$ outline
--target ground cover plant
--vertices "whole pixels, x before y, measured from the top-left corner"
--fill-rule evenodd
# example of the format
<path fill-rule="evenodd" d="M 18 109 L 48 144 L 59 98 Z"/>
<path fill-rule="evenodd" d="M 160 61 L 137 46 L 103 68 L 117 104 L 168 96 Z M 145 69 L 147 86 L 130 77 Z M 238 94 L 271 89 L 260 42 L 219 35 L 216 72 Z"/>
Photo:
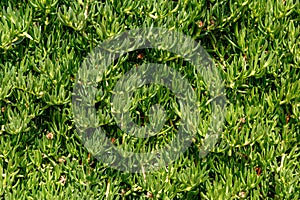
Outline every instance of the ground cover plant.
<path fill-rule="evenodd" d="M 122 1 L 112 0 L 101 1 L 85 0 L 70 1 L 60 0 L 1 0 L 0 25 L 0 193 L 1 199 L 218 199 L 300 199 L 299 179 L 300 159 L 299 145 L 300 107 L 300 7 L 299 0 L 266 1 L 262 0 L 205 0 L 175 1 L 153 0 L 142 1 L 126 0 Z M 177 103 L 171 90 L 155 85 L 144 86 L 135 92 L 131 106 L 131 117 L 139 126 L 149 123 L 148 111 L 152 104 L 159 104 L 165 107 L 167 120 L 161 132 L 148 140 L 137 139 L 121 131 L 112 117 L 110 107 L 111 92 L 117 80 L 129 69 L 145 63 L 160 63 L 169 65 L 187 77 L 193 88 L 197 88 L 202 121 L 191 146 L 182 157 L 166 167 L 151 173 L 127 173 L 111 168 L 94 158 L 84 146 L 76 131 L 72 109 L 72 94 L 77 72 L 85 58 L 99 43 L 127 30 L 151 26 L 180 31 L 198 41 L 210 55 L 224 80 L 227 110 L 223 129 L 217 144 L 207 156 L 199 157 L 199 150 L 208 127 L 211 108 L 207 103 L 210 99 L 206 85 L 189 64 L 177 56 L 166 51 L 155 49 L 135 50 L 119 59 L 99 84 L 102 89 L 96 99 L 96 107 L 100 125 L 107 131 L 107 135 L 116 146 L 126 142 L 128 149 L 146 150 L 148 147 L 157 148 L 167 143 L 168 139 L 175 135 L 179 116 Z"/>

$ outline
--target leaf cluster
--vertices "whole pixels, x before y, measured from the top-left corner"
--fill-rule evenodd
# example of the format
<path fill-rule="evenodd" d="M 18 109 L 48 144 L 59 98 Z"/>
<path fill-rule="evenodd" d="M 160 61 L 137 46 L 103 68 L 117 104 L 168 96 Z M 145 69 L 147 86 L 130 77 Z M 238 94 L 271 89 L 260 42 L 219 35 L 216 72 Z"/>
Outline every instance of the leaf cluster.
<path fill-rule="evenodd" d="M 0 8 L 0 198 L 11 199 L 183 199 L 299 199 L 300 195 L 299 181 L 300 105 L 300 28 L 299 24 L 300 8 L 299 0 L 270 1 L 256 0 L 189 0 L 170 1 L 160 0 L 142 1 L 126 0 L 122 1 L 112 0 L 101 1 L 87 0 L 29 0 L 22 2 L 15 0 L 1 0 Z M 211 108 L 209 104 L 210 98 L 207 85 L 190 64 L 178 56 L 164 50 L 148 49 L 133 51 L 119 58 L 97 82 L 99 90 L 94 102 L 97 110 L 98 124 L 106 131 L 106 135 L 117 145 L 122 145 L 128 150 L 145 152 L 162 147 L 175 137 L 180 117 L 180 106 L 171 90 L 157 85 L 146 85 L 135 91 L 129 109 L 132 120 L 138 125 L 144 125 L 153 122 L 148 114 L 153 104 L 160 104 L 166 112 L 163 128 L 156 136 L 145 139 L 135 138 L 119 129 L 111 113 L 112 90 L 118 80 L 133 67 L 146 63 L 156 63 L 165 64 L 177 70 L 189 80 L 199 100 L 199 109 L 201 120 L 191 147 L 182 157 L 164 168 L 152 173 L 131 174 L 114 170 L 95 159 L 83 145 L 76 131 L 72 107 L 72 93 L 78 70 L 86 57 L 98 44 L 120 33 L 134 28 L 151 26 L 180 31 L 196 40 L 209 52 L 222 76 L 228 101 L 225 123 L 217 145 L 208 156 L 202 158 L 199 153 L 204 137 L 209 128 Z"/>

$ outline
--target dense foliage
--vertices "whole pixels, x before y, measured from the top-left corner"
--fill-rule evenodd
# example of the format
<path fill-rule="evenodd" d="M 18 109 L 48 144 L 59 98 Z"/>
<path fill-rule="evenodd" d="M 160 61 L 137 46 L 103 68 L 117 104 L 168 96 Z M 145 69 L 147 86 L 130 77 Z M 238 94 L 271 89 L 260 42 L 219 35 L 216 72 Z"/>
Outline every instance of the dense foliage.
<path fill-rule="evenodd" d="M 0 25 L 0 165 L 0 197 L 4 199 L 104 199 L 237 199 L 241 198 L 254 199 L 300 199 L 300 193 L 300 154 L 299 150 L 300 134 L 300 25 L 300 7 L 299 0 L 235 0 L 194 0 L 186 1 L 144 0 L 140 1 L 128 0 L 121 1 L 113 0 L 100 1 L 86 0 L 69 1 L 63 0 L 1 0 Z M 162 132 L 150 140 L 142 141 L 129 136 L 118 129 L 110 113 L 110 92 L 118 78 L 132 67 L 148 62 L 165 63 L 184 74 L 198 92 L 202 121 L 193 144 L 182 158 L 165 168 L 152 173 L 131 174 L 114 170 L 93 158 L 82 144 L 76 132 L 72 110 L 72 91 L 77 72 L 86 56 L 101 42 L 126 30 L 151 26 L 162 27 L 172 30 L 178 30 L 198 41 L 210 54 L 224 79 L 227 101 L 226 121 L 218 144 L 205 158 L 199 157 L 199 149 L 208 126 L 210 106 L 206 104 L 210 100 L 205 83 L 197 80 L 195 71 L 179 57 L 166 51 L 151 49 L 133 51 L 119 60 L 100 84 L 104 89 L 98 97 L 96 106 L 99 114 L 99 122 L 115 144 L 125 143 L 131 148 L 142 148 L 148 145 L 154 147 L 164 145 L 169 137 L 175 134 L 178 121 L 177 105 L 171 90 L 153 85 L 143 87 L 135 93 L 132 105 L 132 117 L 139 126 L 148 122 L 147 114 L 151 104 L 158 103 L 164 106 L 167 111 L 167 121 Z"/>

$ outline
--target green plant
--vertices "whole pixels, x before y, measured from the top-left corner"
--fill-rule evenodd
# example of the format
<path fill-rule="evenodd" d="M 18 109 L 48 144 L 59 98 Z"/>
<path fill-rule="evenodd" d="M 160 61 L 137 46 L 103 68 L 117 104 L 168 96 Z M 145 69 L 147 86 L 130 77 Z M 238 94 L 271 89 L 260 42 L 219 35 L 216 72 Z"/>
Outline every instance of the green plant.
<path fill-rule="evenodd" d="M 97 1 L 32 0 L 21 2 L 14 0 L 1 0 L 0 5 L 0 99 L 0 197 L 4 199 L 83 199 L 231 199 L 299 199 L 300 193 L 299 183 L 300 99 L 300 35 L 299 17 L 300 9 L 299 0 L 271 1 L 256 0 L 252 1 L 239 0 L 235 1 L 215 0 L 167 1 L 161 0 L 149 1 L 117 0 Z M 107 136 L 117 145 L 126 144 L 124 148 L 145 151 L 165 145 L 176 133 L 179 117 L 179 106 L 171 91 L 166 88 L 153 85 L 143 87 L 135 91 L 130 109 L 133 120 L 139 125 L 147 124 L 149 120 L 148 112 L 152 104 L 158 103 L 165 108 L 167 121 L 162 131 L 155 137 L 143 140 L 130 136 L 119 129 L 112 117 L 110 104 L 111 92 L 118 79 L 132 67 L 146 63 L 157 63 L 166 64 L 183 74 L 197 91 L 201 121 L 192 145 L 184 156 L 165 168 L 153 173 L 130 174 L 117 171 L 96 160 L 84 147 L 75 129 L 71 103 L 73 87 L 77 72 L 86 56 L 101 42 L 129 29 L 150 26 L 162 27 L 172 30 L 178 30 L 200 42 L 212 57 L 224 80 L 227 99 L 226 121 L 218 144 L 208 156 L 201 158 L 199 152 L 204 136 L 208 130 L 211 109 L 208 103 L 210 99 L 206 84 L 190 64 L 178 56 L 166 51 L 155 49 L 147 49 L 134 51 L 122 57 L 111 66 L 104 76 L 99 78 L 99 90 L 95 101 L 100 124 L 107 132 Z"/>

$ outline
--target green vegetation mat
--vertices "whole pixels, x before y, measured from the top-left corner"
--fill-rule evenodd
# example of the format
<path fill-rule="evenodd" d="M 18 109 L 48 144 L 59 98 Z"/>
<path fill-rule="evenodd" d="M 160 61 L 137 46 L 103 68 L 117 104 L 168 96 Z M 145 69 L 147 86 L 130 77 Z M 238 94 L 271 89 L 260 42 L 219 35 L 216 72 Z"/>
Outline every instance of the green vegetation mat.
<path fill-rule="evenodd" d="M 1 0 L 0 25 L 0 199 L 177 199 L 300 199 L 300 193 L 300 130 L 300 5 L 299 0 L 180 0 L 176 1 L 154 0 L 110 0 L 104 1 L 82 0 L 73 1 L 61 0 Z M 115 146 L 126 143 L 127 148 L 137 151 L 148 151 L 162 147 L 175 135 L 179 117 L 179 106 L 171 90 L 155 85 L 146 85 L 138 89 L 132 98 L 131 117 L 136 124 L 143 125 L 149 122 L 148 112 L 151 105 L 159 103 L 166 111 L 166 121 L 160 133 L 147 140 L 130 136 L 119 129 L 111 114 L 110 102 L 113 88 L 119 78 L 132 67 L 137 67 L 144 63 L 161 63 L 172 67 L 185 76 L 197 92 L 201 121 L 195 137 L 189 149 L 178 159 L 157 171 L 146 173 L 131 173 L 119 171 L 94 158 L 83 144 L 76 130 L 74 116 L 72 109 L 72 94 L 77 72 L 84 60 L 98 44 L 122 32 L 141 27 L 152 27 L 150 26 L 179 31 L 199 42 L 212 58 L 224 82 L 224 89 L 227 99 L 225 121 L 218 142 L 206 157 L 199 156 L 202 143 L 208 129 L 211 111 L 210 96 L 206 85 L 189 63 L 184 61 L 181 57 L 164 50 L 154 49 L 135 50 L 121 57 L 98 83 L 101 90 L 95 99 L 99 123 Z"/>

